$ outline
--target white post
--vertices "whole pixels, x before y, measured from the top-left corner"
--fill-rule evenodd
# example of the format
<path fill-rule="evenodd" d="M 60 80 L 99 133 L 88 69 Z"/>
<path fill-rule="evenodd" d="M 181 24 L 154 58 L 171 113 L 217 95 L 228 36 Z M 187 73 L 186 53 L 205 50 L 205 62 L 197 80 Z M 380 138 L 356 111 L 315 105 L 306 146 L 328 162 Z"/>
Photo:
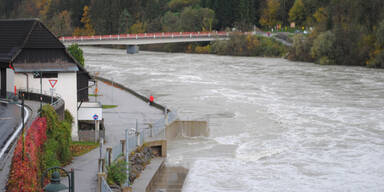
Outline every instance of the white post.
<path fill-rule="evenodd" d="M 135 131 L 136 133 L 135 134 L 137 138 L 137 146 L 140 146 L 140 134 L 138 130 L 138 121 L 136 118 L 136 124 Z"/>
<path fill-rule="evenodd" d="M 126 143 L 125 151 L 126 149 L 125 156 L 126 163 L 127 173 L 127 182 L 126 182 L 129 188 L 130 185 L 129 178 L 130 173 L 129 175 L 129 153 L 128 149 L 129 151 L 129 147 L 128 143 L 129 144 L 128 136 L 129 132 L 128 134 L 128 129 L 126 129 L 125 132 L 125 142 L 126 140 L 125 145 Z"/>
<path fill-rule="evenodd" d="M 100 159 L 104 158 L 102 156 L 103 142 L 103 138 L 101 138 L 100 141 L 100 146 L 99 144 L 100 149 L 99 153 L 100 151 Z"/>
<path fill-rule="evenodd" d="M 100 125 L 100 121 L 99 120 L 95 120 L 95 142 L 98 142 L 99 138 Z"/>
<path fill-rule="evenodd" d="M 168 110 L 166 106 L 165 108 L 165 112 L 164 110 L 165 116 L 165 124 L 167 127 L 169 122 L 168 119 Z"/>
<path fill-rule="evenodd" d="M 53 103 L 53 97 L 54 89 L 52 88 L 50 89 L 51 93 L 51 106 Z"/>
<path fill-rule="evenodd" d="M 114 103 L 114 93 L 113 95 L 114 91 L 114 82 L 113 78 L 111 78 L 112 82 L 111 81 L 112 85 L 112 92 L 111 90 L 112 96 L 112 106 Z"/>

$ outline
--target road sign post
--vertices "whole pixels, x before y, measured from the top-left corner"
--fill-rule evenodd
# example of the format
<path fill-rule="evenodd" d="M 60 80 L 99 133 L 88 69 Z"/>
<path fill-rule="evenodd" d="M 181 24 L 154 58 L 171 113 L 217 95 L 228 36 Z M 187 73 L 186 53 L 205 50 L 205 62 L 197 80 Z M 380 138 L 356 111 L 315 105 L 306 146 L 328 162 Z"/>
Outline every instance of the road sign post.
<path fill-rule="evenodd" d="M 95 142 L 98 142 L 100 137 L 100 124 L 99 117 L 96 113 L 95 115 L 94 113 L 93 118 L 95 121 Z"/>
<path fill-rule="evenodd" d="M 50 90 L 51 94 L 51 106 L 53 103 L 53 96 L 55 89 L 54 88 L 57 83 L 57 80 L 48 80 L 51 86 Z"/>

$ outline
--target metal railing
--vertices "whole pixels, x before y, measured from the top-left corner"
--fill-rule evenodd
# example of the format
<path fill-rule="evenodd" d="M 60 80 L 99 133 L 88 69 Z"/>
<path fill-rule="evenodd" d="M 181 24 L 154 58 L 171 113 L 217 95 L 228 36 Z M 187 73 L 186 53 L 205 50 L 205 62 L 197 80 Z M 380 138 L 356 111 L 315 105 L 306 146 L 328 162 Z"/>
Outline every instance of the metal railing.
<path fill-rule="evenodd" d="M 127 165 L 127 170 L 130 170 L 129 155 L 133 152 L 140 146 L 142 146 L 149 137 L 153 138 L 154 137 L 161 137 L 165 136 L 165 127 L 177 119 L 177 115 L 173 112 L 165 109 L 165 117 L 160 119 L 151 125 L 149 129 L 143 129 L 139 130 L 137 129 L 138 125 L 136 125 L 136 129 L 134 128 L 125 130 L 125 140 L 121 140 L 120 144 L 114 146 L 105 150 L 107 151 L 103 156 L 102 151 L 102 143 L 100 150 L 100 158 L 104 157 L 105 158 L 101 161 L 105 163 L 105 164 L 99 167 L 99 172 L 107 172 L 103 166 L 110 166 L 112 163 L 120 158 L 124 158 Z M 103 177 L 102 177 L 100 189 L 103 192 L 107 192 L 112 191 Z M 130 186 L 129 175 L 129 171 L 127 171 L 128 176 L 126 177 L 128 178 L 124 185 L 125 186 Z"/>
<path fill-rule="evenodd" d="M 114 192 L 112 190 L 107 183 L 104 177 L 100 177 L 102 178 L 101 181 L 101 192 Z"/>
<path fill-rule="evenodd" d="M 16 127 L 14 132 L 2 148 L 0 148 L 0 158 L 1 162 L 6 158 L 2 156 L 7 156 L 9 155 L 5 152 L 13 145 L 14 141 L 20 134 L 22 128 L 22 124 L 21 124 L 17 127 Z M 46 91 L 42 91 L 42 96 L 47 97 L 51 97 L 52 95 L 54 99 L 50 99 L 54 101 L 50 104 L 55 107 L 55 111 L 60 105 L 58 104 L 64 104 L 64 102 L 59 94 L 47 95 L 51 94 Z M 22 94 L 19 93 L 27 93 L 35 94 L 41 97 L 41 93 L 39 89 L 31 89 L 31 88 L 27 90 L 25 89 L 18 89 L 17 92 L 20 95 L 14 95 L 14 93 L 10 94 L 8 92 L 8 95 L 16 97 L 16 98 Z M 37 117 L 33 117 L 25 107 L 24 111 L 25 110 L 24 124 L 26 124 L 29 118 L 32 118 L 32 122 Z M 1 170 L 4 164 L 0 163 Z M 38 110 L 37 115 L 40 114 L 40 110 L 39 112 Z M 26 101 L 27 100 L 29 98 L 25 97 Z M 7 102 L 9 100 L 2 100 Z"/>
<path fill-rule="evenodd" d="M 18 89 L 19 94 L 20 93 L 31 94 L 41 95 L 44 96 L 52 99 L 50 100 L 54 102 L 48 102 L 46 103 L 51 103 L 53 106 L 57 104 L 62 100 L 61 95 L 57 94 L 58 93 L 54 93 L 52 94 L 51 92 L 44 90 L 37 89 L 31 88 L 27 89 Z"/>
<path fill-rule="evenodd" d="M 229 37 L 230 33 L 229 32 L 221 31 L 214 31 L 212 32 L 171 32 L 151 33 L 129 34 L 106 35 L 86 36 L 75 36 L 63 37 L 59 37 L 59 40 L 63 42 L 63 43 L 72 42 L 90 41 L 113 40 L 147 39 L 163 39 L 186 38 L 220 38 Z"/>

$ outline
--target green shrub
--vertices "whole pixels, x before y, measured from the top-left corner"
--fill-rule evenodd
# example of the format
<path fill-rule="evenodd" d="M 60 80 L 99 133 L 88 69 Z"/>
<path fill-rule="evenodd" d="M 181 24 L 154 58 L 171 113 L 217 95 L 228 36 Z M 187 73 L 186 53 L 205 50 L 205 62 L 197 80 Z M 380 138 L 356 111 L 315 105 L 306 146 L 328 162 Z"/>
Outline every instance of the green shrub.
<path fill-rule="evenodd" d="M 60 161 L 58 159 L 57 155 L 56 150 L 58 147 L 58 142 L 53 139 L 49 139 L 48 137 L 48 139 L 44 145 L 43 162 L 43 166 L 44 164 L 43 170 L 45 170 L 50 167 L 59 166 L 61 165 Z"/>
<path fill-rule="evenodd" d="M 282 44 L 274 39 L 252 35 L 235 34 L 230 37 L 230 40 L 226 41 L 217 41 L 212 44 L 211 51 L 213 53 L 221 55 L 247 56 L 258 56 L 279 57 L 283 56 L 287 52 L 287 48 Z"/>
<path fill-rule="evenodd" d="M 313 45 L 311 49 L 311 56 L 315 59 L 317 63 L 322 64 L 335 64 L 335 52 L 334 54 L 336 38 L 334 34 L 330 31 L 326 31 L 328 32 L 321 33 L 314 41 Z"/>
<path fill-rule="evenodd" d="M 73 59 L 74 57 L 83 68 L 84 66 L 84 58 L 82 49 L 80 48 L 78 44 L 73 44 L 67 48 L 68 52 L 73 56 Z"/>
<path fill-rule="evenodd" d="M 70 148 L 71 140 L 71 127 L 73 119 L 71 115 L 67 110 L 65 113 L 65 121 L 59 121 L 58 116 L 53 107 L 49 105 L 44 105 L 42 111 L 42 116 L 47 118 L 47 141 L 44 146 L 44 164 L 48 166 L 57 165 L 57 163 L 64 165 L 70 163 L 72 159 Z"/>
<path fill-rule="evenodd" d="M 312 42 L 311 39 L 306 36 L 302 34 L 298 34 L 294 36 L 293 40 L 293 44 L 289 51 L 288 55 L 288 59 L 296 61 L 313 61 L 312 56 L 311 58 L 310 51 L 312 46 Z"/>
<path fill-rule="evenodd" d="M 67 110 L 65 110 L 64 113 L 64 119 L 65 121 L 70 123 L 71 125 L 73 122 L 73 117 L 69 111 Z"/>
<path fill-rule="evenodd" d="M 108 183 L 112 184 L 113 183 L 114 183 L 121 186 L 123 184 L 124 184 L 128 177 L 127 176 L 127 164 L 124 160 L 120 160 L 115 162 L 114 162 L 108 167 L 107 168 L 108 173 L 107 178 Z"/>

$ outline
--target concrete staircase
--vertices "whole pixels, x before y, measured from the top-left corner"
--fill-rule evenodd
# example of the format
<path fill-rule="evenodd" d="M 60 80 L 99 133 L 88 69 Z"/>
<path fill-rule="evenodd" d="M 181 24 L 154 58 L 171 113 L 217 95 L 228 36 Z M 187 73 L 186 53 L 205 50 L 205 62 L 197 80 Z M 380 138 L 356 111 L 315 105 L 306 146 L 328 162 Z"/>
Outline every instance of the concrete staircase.
<path fill-rule="evenodd" d="M 152 187 L 152 192 L 181 192 L 186 177 L 188 173 L 188 169 L 181 167 L 165 167 L 163 168 L 162 168 Z"/>

